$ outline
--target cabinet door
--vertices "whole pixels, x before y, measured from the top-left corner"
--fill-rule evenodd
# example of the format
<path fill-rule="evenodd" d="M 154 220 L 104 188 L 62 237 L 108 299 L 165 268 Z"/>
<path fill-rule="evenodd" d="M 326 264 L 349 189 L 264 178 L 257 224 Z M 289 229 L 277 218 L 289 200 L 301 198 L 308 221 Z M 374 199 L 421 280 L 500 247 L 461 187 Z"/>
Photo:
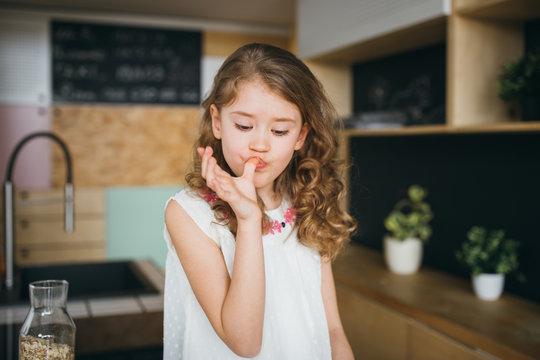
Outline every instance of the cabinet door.
<path fill-rule="evenodd" d="M 409 345 L 408 347 L 409 359 L 420 360 L 429 360 L 433 359 L 444 360 L 470 360 L 493 359 L 493 357 L 470 348 L 436 331 L 414 321 L 410 319 L 409 324 Z"/>
<path fill-rule="evenodd" d="M 101 261 L 105 259 L 105 238 L 104 193 L 102 189 L 94 189 L 76 188 L 74 196 L 74 230 L 71 234 L 64 231 L 64 214 L 63 189 L 23 191 L 17 192 L 15 196 L 16 203 L 15 216 L 15 237 L 16 263 L 19 265 L 72 262 Z"/>
<path fill-rule="evenodd" d="M 363 296 L 346 286 L 336 283 L 336 289 L 340 313 L 344 328 L 354 353 L 356 359 L 387 360 L 403 360 L 407 359 L 407 319 L 403 316 Z"/>
<path fill-rule="evenodd" d="M 18 265 L 70 262 L 102 261 L 105 257 L 105 222 L 103 218 L 87 218 L 80 216 L 76 219 L 74 233 L 64 233 L 64 223 L 62 218 L 55 218 L 49 219 L 41 217 L 23 215 L 17 218 L 16 225 L 16 257 Z"/>

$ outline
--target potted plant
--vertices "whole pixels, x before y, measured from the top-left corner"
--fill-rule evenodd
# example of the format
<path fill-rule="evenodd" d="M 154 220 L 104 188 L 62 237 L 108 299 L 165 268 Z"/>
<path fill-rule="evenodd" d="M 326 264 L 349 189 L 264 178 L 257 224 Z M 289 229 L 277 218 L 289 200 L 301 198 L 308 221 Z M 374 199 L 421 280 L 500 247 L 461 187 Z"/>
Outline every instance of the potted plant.
<path fill-rule="evenodd" d="M 498 79 L 498 93 L 499 97 L 509 104 L 512 109 L 517 109 L 514 113 L 519 113 L 523 120 L 540 120 L 540 48 L 535 51 L 528 53 L 514 61 L 510 61 L 503 64 Z"/>
<path fill-rule="evenodd" d="M 423 250 L 423 244 L 428 241 L 432 233 L 432 229 L 429 223 L 434 217 L 429 204 L 424 201 L 427 196 L 427 191 L 419 185 L 411 185 L 408 190 L 408 197 L 398 201 L 393 209 L 384 221 L 384 226 L 391 234 L 384 237 L 384 255 L 387 265 L 392 272 L 399 274 L 411 274 L 417 272 L 422 262 Z"/>
<path fill-rule="evenodd" d="M 502 293 L 504 287 L 505 275 L 516 271 L 519 265 L 517 255 L 519 245 L 518 241 L 506 238 L 505 230 L 495 230 L 487 231 L 484 227 L 474 226 L 467 233 L 468 240 L 463 243 L 461 249 L 456 254 L 457 260 L 471 270 L 473 289 L 477 297 L 481 299 L 490 301 L 498 299 Z"/>

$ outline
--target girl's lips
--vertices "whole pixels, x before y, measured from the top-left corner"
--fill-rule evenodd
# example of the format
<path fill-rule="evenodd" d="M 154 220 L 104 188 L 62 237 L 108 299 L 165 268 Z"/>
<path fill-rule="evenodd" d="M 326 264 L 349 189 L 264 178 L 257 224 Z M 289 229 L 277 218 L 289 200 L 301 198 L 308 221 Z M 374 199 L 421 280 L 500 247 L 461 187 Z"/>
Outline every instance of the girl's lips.
<path fill-rule="evenodd" d="M 256 167 L 256 171 L 257 170 L 263 169 L 267 165 L 261 158 L 257 156 L 253 156 L 248 159 L 248 161 L 252 159 L 256 159 L 258 162 Z"/>

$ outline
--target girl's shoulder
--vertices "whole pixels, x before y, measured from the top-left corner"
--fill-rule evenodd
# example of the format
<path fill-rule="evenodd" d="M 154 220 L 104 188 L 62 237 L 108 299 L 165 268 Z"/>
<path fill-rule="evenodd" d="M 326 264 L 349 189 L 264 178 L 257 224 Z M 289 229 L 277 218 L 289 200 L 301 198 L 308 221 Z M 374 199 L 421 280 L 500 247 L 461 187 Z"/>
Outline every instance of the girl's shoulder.
<path fill-rule="evenodd" d="M 171 197 L 168 201 L 174 200 L 189 213 L 196 212 L 212 213 L 211 204 L 213 202 L 206 198 L 210 196 L 203 193 L 199 193 L 189 187 L 185 187 L 179 191 Z"/>
<path fill-rule="evenodd" d="M 222 236 L 223 228 L 218 222 L 215 217 L 214 212 L 211 207 L 211 202 L 206 197 L 204 193 L 199 193 L 186 186 L 168 199 L 166 206 L 166 213 L 169 203 L 172 201 L 176 202 L 187 214 L 193 221 L 196 226 L 201 230 L 210 238 L 221 247 L 219 237 Z"/>

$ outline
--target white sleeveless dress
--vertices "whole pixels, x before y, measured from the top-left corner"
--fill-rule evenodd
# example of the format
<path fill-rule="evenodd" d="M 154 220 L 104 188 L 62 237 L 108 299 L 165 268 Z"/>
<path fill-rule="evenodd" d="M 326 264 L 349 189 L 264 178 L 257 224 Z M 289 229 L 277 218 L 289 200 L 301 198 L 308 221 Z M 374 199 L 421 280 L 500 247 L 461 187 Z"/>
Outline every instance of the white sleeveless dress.
<path fill-rule="evenodd" d="M 292 230 L 295 214 L 293 208 L 285 201 L 279 208 L 265 212 L 275 221 L 271 232 L 263 237 L 266 286 L 266 293 L 262 348 L 256 359 L 281 360 L 304 360 L 331 359 L 331 353 L 328 328 L 321 292 L 321 261 L 318 252 L 299 244 L 296 237 L 296 230 Z M 164 359 L 205 360 L 217 360 L 242 359 L 228 348 L 215 332 L 193 293 L 166 228 L 164 234 L 168 249 L 166 268 L 164 311 Z M 213 201 L 211 195 L 207 195 L 206 200 L 184 188 L 170 199 L 178 202 L 187 212 L 204 233 L 214 240 L 221 249 L 229 274 L 232 275 L 235 247 L 235 238 L 226 226 L 216 224 L 213 212 L 208 203 Z M 193 241 L 207 241 L 203 239 L 193 239 Z"/>

